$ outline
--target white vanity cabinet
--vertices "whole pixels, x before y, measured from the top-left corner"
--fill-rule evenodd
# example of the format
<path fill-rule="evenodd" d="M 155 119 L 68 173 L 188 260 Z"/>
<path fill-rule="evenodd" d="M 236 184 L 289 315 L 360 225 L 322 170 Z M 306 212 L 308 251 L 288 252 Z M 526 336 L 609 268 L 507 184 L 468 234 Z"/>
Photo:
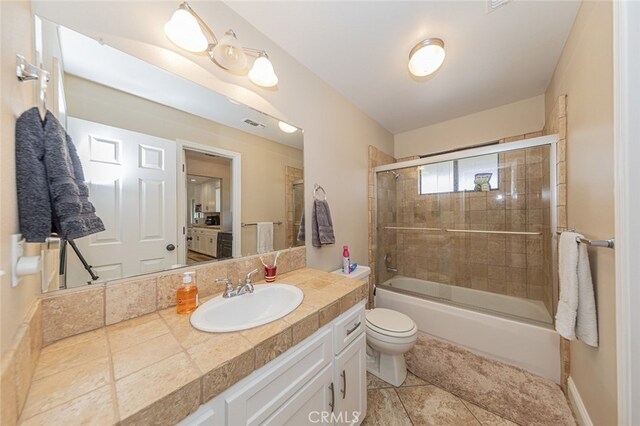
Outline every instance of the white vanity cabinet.
<path fill-rule="evenodd" d="M 189 231 L 189 235 L 192 239 L 189 241 L 190 245 L 188 245 L 189 249 L 201 253 L 214 257 L 217 257 L 217 248 L 218 230 L 212 229 L 191 227 Z"/>
<path fill-rule="evenodd" d="M 362 416 L 353 413 L 366 413 L 366 338 L 365 333 L 360 333 L 354 342 L 353 342 L 335 358 L 333 383 L 336 388 L 335 393 L 335 412 L 343 417 L 336 419 L 336 424 L 359 424 L 362 420 Z"/>
<path fill-rule="evenodd" d="M 297 426 L 307 424 L 360 424 L 366 413 L 366 339 L 364 331 L 364 301 L 355 306 L 285 353 L 240 381 L 212 400 L 204 404 L 194 413 L 182 421 L 180 425 L 288 425 Z M 344 336 L 347 330 L 351 330 L 345 345 L 337 342 L 345 342 Z"/>

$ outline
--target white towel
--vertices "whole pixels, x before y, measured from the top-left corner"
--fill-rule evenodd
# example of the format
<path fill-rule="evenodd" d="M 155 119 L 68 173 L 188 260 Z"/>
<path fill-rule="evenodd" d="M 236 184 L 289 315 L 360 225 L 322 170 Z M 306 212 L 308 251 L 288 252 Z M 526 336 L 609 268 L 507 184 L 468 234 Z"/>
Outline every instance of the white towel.
<path fill-rule="evenodd" d="M 257 222 L 257 253 L 260 254 L 273 251 L 273 222 Z"/>
<path fill-rule="evenodd" d="M 573 232 L 563 232 L 560 237 L 559 254 L 560 298 L 556 315 L 556 329 L 560 335 L 570 340 L 578 339 L 591 346 L 598 347 L 598 340 L 596 306 L 588 255 L 586 244 L 577 243 L 576 239 L 583 236 Z"/>

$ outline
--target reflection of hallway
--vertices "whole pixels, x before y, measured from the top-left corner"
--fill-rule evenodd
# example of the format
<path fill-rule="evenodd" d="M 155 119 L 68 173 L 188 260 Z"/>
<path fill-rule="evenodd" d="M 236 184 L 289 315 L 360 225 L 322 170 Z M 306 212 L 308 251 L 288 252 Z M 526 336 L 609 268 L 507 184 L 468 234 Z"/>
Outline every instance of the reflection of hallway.
<path fill-rule="evenodd" d="M 188 250 L 187 257 L 187 265 L 191 265 L 203 262 L 208 262 L 216 259 L 214 257 L 203 254 L 190 250 Z"/>

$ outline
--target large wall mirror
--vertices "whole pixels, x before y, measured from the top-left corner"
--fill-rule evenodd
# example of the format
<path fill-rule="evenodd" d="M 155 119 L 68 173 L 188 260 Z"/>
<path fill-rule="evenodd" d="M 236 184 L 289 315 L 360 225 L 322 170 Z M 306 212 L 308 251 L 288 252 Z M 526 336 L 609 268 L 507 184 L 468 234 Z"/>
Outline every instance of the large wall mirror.
<path fill-rule="evenodd" d="M 76 287 L 175 268 L 303 245 L 297 236 L 303 209 L 303 129 L 281 126 L 279 120 L 234 101 L 211 90 L 53 22 L 36 17 L 36 51 L 41 67 L 51 72 L 48 94 L 48 107 L 65 127 L 77 147 L 96 212 L 105 224 L 106 231 L 62 245 L 51 274 L 43 285 L 44 291 Z M 82 258 L 91 266 L 91 272 L 83 265 Z"/>

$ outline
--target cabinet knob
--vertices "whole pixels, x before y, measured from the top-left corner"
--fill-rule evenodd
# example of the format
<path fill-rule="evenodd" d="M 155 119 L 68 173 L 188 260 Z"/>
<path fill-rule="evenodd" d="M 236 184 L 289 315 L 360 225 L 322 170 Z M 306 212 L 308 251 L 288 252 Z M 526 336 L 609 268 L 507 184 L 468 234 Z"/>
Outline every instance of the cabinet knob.
<path fill-rule="evenodd" d="M 168 251 L 172 251 L 175 250 L 175 245 L 171 244 L 168 244 L 166 247 L 166 248 Z"/>

